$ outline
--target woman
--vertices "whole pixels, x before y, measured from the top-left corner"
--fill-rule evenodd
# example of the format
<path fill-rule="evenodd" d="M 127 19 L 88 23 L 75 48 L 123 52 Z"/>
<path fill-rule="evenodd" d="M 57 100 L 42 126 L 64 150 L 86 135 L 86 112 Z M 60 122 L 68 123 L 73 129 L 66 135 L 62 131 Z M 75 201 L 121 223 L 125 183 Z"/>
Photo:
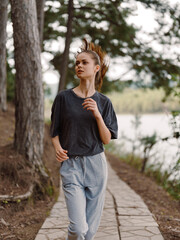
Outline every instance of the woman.
<path fill-rule="evenodd" d="M 105 195 L 107 176 L 107 171 L 106 160 L 104 152 L 103 144 L 108 144 L 110 140 L 117 138 L 117 119 L 111 101 L 104 95 L 96 90 L 100 90 L 103 78 L 108 68 L 105 62 L 106 55 L 99 46 L 95 45 L 84 40 L 84 45 L 78 53 L 76 57 L 76 62 L 75 69 L 77 77 L 80 79 L 80 83 L 77 87 L 59 92 L 56 97 L 52 107 L 51 122 L 51 132 L 52 142 L 56 152 L 56 158 L 61 164 L 60 172 L 62 180 L 62 185 L 65 197 L 70 223 L 68 227 L 68 235 L 67 240 L 93 240 L 97 231 L 102 213 Z"/>

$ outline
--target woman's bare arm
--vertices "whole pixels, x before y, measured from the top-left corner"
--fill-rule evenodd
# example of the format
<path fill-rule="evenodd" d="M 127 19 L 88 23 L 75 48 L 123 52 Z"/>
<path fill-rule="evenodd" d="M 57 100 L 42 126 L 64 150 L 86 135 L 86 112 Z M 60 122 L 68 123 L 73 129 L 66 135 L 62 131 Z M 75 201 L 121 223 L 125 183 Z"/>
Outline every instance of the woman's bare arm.
<path fill-rule="evenodd" d="M 68 151 L 63 149 L 61 146 L 60 142 L 59 141 L 59 136 L 55 136 L 57 137 L 51 138 L 56 154 L 56 160 L 60 162 L 62 162 L 68 159 L 69 157 L 68 158 L 67 153 Z"/>

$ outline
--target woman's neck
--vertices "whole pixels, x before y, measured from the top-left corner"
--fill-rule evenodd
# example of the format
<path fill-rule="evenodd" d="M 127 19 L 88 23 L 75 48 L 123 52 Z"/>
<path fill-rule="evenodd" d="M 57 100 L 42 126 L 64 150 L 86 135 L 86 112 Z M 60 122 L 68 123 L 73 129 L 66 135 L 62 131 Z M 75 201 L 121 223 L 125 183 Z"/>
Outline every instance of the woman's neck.
<path fill-rule="evenodd" d="M 84 98 L 86 98 L 92 96 L 95 92 L 96 90 L 95 89 L 94 82 L 84 81 L 80 81 L 79 87 L 78 85 L 76 88 L 74 88 L 75 93 L 80 96 Z"/>

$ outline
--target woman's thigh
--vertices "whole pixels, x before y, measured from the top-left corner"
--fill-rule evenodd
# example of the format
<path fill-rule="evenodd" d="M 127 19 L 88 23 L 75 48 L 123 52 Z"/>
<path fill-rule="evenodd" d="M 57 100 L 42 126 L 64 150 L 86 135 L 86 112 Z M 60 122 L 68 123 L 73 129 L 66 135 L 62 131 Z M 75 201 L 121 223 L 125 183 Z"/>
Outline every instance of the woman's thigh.
<path fill-rule="evenodd" d="M 87 231 L 86 214 L 86 198 L 84 190 L 82 187 L 74 184 L 67 184 L 63 186 L 63 189 L 65 197 L 68 213 L 70 224 L 71 230 L 75 229 L 76 231 L 77 227 L 83 229 L 85 233 Z"/>

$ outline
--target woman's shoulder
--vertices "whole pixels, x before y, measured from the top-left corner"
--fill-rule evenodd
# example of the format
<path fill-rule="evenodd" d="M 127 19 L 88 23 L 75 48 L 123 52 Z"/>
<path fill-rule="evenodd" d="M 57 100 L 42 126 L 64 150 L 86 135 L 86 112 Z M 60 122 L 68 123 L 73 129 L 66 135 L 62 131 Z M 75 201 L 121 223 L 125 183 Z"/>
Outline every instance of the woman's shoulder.
<path fill-rule="evenodd" d="M 111 100 L 108 98 L 110 97 L 108 97 L 104 94 L 100 92 L 97 92 L 98 100 L 103 103 L 105 104 L 108 103 L 106 104 L 111 103 Z"/>
<path fill-rule="evenodd" d="M 59 98 L 68 96 L 71 90 L 72 89 L 64 89 L 66 90 L 61 90 L 57 93 L 56 98 Z"/>

